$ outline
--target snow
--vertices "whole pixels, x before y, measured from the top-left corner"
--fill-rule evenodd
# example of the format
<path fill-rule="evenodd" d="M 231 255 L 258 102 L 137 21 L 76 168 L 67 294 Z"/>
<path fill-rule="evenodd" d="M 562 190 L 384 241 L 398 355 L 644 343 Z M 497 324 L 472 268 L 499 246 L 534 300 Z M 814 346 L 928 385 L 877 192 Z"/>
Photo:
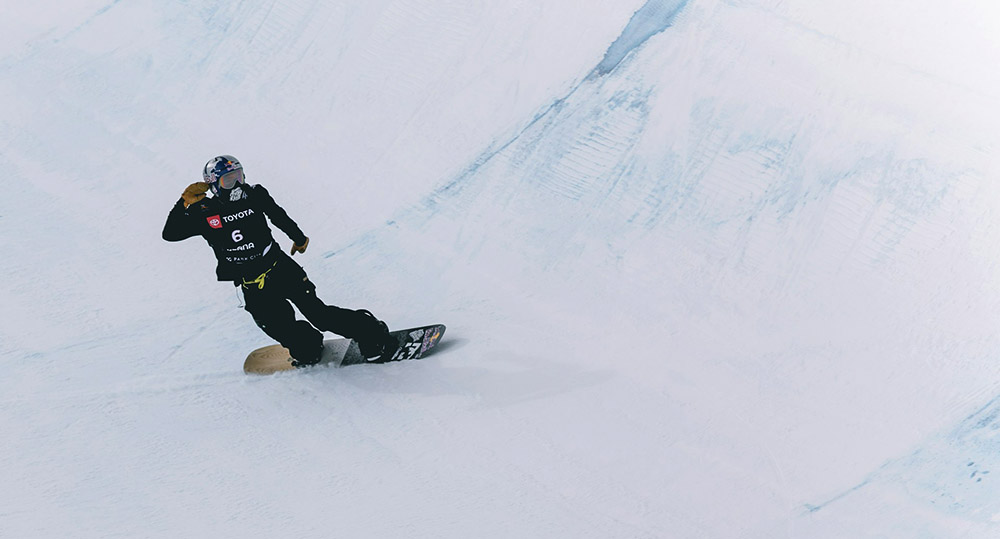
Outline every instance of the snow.
<path fill-rule="evenodd" d="M 86 1 L 8 7 L 0 23 L 0 251 L 4 252 L 0 341 L 1 537 L 947 537 L 992 538 L 1000 532 L 998 433 L 1000 429 L 1000 214 L 997 149 L 1000 141 L 1000 9 L 983 0 L 942 7 L 936 2 L 755 0 L 483 2 L 404 0 L 334 3 L 299 0 L 259 3 Z M 240 370 L 246 353 L 270 342 L 241 309 L 232 285 L 214 282 L 214 258 L 203 242 L 164 243 L 159 235 L 168 210 L 210 156 L 238 155 L 251 182 L 262 182 L 312 239 L 301 261 L 326 302 L 371 310 L 396 328 L 441 322 L 449 327 L 439 353 L 420 361 L 249 377 Z"/>

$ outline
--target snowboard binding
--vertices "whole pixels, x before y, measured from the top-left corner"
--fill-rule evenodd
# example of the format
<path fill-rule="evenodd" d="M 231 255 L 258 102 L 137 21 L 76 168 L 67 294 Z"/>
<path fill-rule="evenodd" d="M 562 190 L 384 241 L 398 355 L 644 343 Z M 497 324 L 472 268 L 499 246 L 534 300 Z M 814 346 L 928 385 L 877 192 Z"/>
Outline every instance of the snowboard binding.
<path fill-rule="evenodd" d="M 376 318 L 369 310 L 361 310 L 357 311 L 369 319 L 369 323 L 373 322 L 376 324 L 371 332 L 366 337 L 354 339 L 357 343 L 362 356 L 371 361 L 375 358 L 384 358 L 388 354 L 390 357 L 398 347 L 398 341 L 390 335 L 388 327 L 386 323 Z"/>

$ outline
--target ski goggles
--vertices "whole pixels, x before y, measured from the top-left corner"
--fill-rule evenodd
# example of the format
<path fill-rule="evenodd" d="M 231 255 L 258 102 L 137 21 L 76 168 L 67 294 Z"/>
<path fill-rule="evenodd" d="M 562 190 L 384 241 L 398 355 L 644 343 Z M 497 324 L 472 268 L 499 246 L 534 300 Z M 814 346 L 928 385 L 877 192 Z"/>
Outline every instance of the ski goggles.
<path fill-rule="evenodd" d="M 224 189 L 231 189 L 239 183 L 243 183 L 244 179 L 244 174 L 242 169 L 237 169 L 226 173 L 219 177 L 219 184 Z"/>

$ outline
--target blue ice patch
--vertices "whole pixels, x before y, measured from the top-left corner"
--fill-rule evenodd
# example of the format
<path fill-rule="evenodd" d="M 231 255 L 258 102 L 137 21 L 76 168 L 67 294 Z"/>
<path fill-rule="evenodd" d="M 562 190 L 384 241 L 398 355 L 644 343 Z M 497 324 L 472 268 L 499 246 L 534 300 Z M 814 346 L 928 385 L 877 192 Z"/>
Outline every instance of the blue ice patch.
<path fill-rule="evenodd" d="M 689 0 L 648 0 L 633 16 L 621 35 L 614 41 L 607 51 L 604 58 L 595 69 L 593 73 L 597 76 L 603 76 L 615 69 L 629 53 L 640 46 L 653 36 L 662 32 L 671 26 L 679 13 L 687 4 Z"/>

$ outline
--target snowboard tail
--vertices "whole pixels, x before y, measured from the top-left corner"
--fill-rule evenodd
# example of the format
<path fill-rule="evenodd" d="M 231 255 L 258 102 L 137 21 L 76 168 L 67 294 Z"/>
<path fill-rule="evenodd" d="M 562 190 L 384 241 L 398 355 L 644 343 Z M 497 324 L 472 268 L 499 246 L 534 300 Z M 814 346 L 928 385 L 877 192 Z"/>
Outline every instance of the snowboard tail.
<path fill-rule="evenodd" d="M 330 339 L 324 341 L 324 348 L 319 361 L 316 365 L 331 365 L 337 367 L 369 363 L 383 363 L 423 358 L 439 343 L 446 329 L 443 324 L 426 326 L 389 332 L 391 336 L 396 339 L 398 346 L 392 353 L 372 358 L 366 358 L 361 354 L 358 344 L 350 339 Z M 244 362 L 244 371 L 249 374 L 270 374 L 302 368 L 294 366 L 289 351 L 282 346 L 277 344 L 260 348 L 250 353 Z"/>

